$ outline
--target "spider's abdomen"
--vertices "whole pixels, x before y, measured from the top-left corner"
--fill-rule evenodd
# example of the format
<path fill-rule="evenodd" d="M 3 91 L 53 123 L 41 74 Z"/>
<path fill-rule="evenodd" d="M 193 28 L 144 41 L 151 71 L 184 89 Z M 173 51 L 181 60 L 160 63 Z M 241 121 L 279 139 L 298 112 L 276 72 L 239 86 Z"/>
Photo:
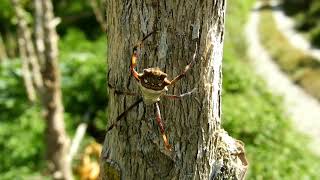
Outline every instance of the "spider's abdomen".
<path fill-rule="evenodd" d="M 164 94 L 165 94 L 168 89 L 167 88 L 167 87 L 162 88 L 164 89 L 158 90 L 149 89 L 145 87 L 140 84 L 139 83 L 140 87 L 140 88 L 144 102 L 148 105 L 148 104 L 152 104 L 156 102 L 160 101 L 160 97 Z"/>

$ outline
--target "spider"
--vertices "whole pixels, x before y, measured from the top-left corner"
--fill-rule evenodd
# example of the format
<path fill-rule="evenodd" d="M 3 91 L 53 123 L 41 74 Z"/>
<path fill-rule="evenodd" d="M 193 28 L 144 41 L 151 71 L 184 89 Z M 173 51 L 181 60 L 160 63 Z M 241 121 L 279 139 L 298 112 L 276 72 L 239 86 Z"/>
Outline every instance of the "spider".
<path fill-rule="evenodd" d="M 142 98 L 141 98 L 134 103 L 118 116 L 115 122 L 108 128 L 107 133 L 112 130 L 116 123 L 122 119 L 127 113 L 140 103 L 143 102 L 147 105 L 154 105 L 156 112 L 156 120 L 160 130 L 164 143 L 166 149 L 171 151 L 171 146 L 168 141 L 167 137 L 165 133 L 164 125 L 162 121 L 160 110 L 158 102 L 160 101 L 160 97 L 164 96 L 171 99 L 179 99 L 185 96 L 191 95 L 196 89 L 196 88 L 189 92 L 178 95 L 171 95 L 166 93 L 168 90 L 168 86 L 172 86 L 178 81 L 185 76 L 187 72 L 192 66 L 195 62 L 197 49 L 197 46 L 196 46 L 192 61 L 185 67 L 181 74 L 177 76 L 172 80 L 167 80 L 167 74 L 162 71 L 158 68 L 148 68 L 143 70 L 143 73 L 139 73 L 134 69 L 137 65 L 137 61 L 139 58 L 139 50 L 143 46 L 143 42 L 156 31 L 153 31 L 145 36 L 145 37 L 134 46 L 133 51 L 131 58 L 130 69 L 131 73 L 135 79 L 138 83 L 140 88 Z M 126 91 L 115 90 L 115 94 L 123 95 L 138 96 L 138 94 Z M 108 84 L 110 88 L 115 89 L 109 82 Z"/>

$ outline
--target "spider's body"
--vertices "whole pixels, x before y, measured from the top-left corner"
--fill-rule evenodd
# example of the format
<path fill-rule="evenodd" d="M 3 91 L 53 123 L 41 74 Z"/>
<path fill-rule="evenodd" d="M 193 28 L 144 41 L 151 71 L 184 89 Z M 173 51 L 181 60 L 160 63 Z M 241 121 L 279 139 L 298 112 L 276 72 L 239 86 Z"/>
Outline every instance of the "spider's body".
<path fill-rule="evenodd" d="M 143 73 L 138 73 L 135 69 L 139 55 L 139 50 L 142 46 L 143 41 L 150 37 L 153 32 L 143 38 L 143 40 L 138 43 L 133 49 L 133 53 L 131 59 L 130 69 L 133 76 L 139 84 L 141 92 L 142 98 L 137 101 L 118 117 L 116 122 L 111 125 L 108 130 L 109 132 L 115 125 L 115 123 L 125 116 L 128 111 L 132 109 L 142 101 L 148 105 L 154 104 L 156 111 L 156 120 L 159 126 L 164 142 L 166 149 L 171 150 L 171 147 L 166 136 L 163 123 L 161 119 L 160 110 L 158 103 L 160 101 L 160 97 L 164 96 L 165 97 L 174 99 L 181 98 L 187 95 L 191 95 L 191 94 L 195 89 L 187 93 L 179 95 L 167 95 L 168 86 L 174 85 L 177 81 L 184 77 L 186 73 L 190 68 L 192 64 L 195 60 L 195 54 L 193 55 L 193 59 L 190 64 L 187 65 L 181 74 L 176 77 L 172 80 L 167 80 L 167 74 L 162 71 L 158 68 L 148 68 L 143 70 Z M 138 95 L 135 93 L 127 92 L 116 90 L 117 94 L 134 95 Z M 110 88 L 112 86 L 109 84 Z"/>
<path fill-rule="evenodd" d="M 167 74 L 163 72 L 158 68 L 147 68 L 149 69 L 144 69 L 143 73 L 139 75 L 139 81 L 140 89 L 142 94 L 143 100 L 146 104 L 152 104 L 157 102 L 160 101 L 160 97 L 164 95 L 168 90 L 167 86 L 170 85 L 170 81 L 167 78 Z"/>

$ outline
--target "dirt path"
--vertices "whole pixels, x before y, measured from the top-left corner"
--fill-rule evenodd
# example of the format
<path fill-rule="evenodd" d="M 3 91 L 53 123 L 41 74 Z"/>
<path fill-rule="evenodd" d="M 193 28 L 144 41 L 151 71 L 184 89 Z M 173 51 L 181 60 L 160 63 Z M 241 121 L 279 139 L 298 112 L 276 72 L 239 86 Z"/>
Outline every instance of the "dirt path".
<path fill-rule="evenodd" d="M 311 137 L 312 139 L 310 146 L 311 150 L 320 155 L 320 103 L 312 97 L 306 93 L 298 86 L 290 81 L 290 80 L 278 67 L 270 57 L 266 51 L 260 43 L 258 31 L 259 11 L 260 3 L 257 3 L 251 14 L 249 21 L 246 27 L 246 37 L 248 45 L 248 53 L 250 57 L 255 70 L 266 82 L 270 90 L 276 94 L 283 96 L 284 103 L 288 116 L 292 119 L 294 124 L 297 129 Z M 306 144 L 301 145 L 306 147 Z"/>
<path fill-rule="evenodd" d="M 311 45 L 309 41 L 307 41 L 303 35 L 295 30 L 294 26 L 295 26 L 294 20 L 285 15 L 285 14 L 279 5 L 279 1 L 272 1 L 271 4 L 272 7 L 276 7 L 272 12 L 278 28 L 290 43 L 293 46 L 301 50 L 307 54 L 310 55 L 319 61 L 320 61 L 320 49 L 315 48 Z"/>

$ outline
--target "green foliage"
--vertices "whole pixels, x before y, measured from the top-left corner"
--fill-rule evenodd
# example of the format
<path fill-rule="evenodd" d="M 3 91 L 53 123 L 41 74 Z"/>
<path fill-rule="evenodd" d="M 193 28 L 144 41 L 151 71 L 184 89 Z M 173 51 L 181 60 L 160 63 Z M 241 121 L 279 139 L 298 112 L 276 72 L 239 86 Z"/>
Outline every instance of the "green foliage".
<path fill-rule="evenodd" d="M 239 30 L 243 28 L 246 18 L 254 0 L 248 1 L 228 1 L 227 27 L 223 71 L 223 125 L 232 135 L 244 141 L 250 162 L 249 179 L 316 179 L 316 170 L 320 168 L 316 162 L 320 160 L 315 157 L 304 148 L 306 142 L 304 137 L 294 131 L 288 120 L 283 114 L 281 103 L 281 98 L 271 95 L 262 81 L 252 73 L 252 69 L 246 59 L 246 51 L 242 34 Z M 82 119 L 86 112 L 90 112 L 90 124 L 98 129 L 104 129 L 106 122 L 106 114 L 105 110 L 108 100 L 106 96 L 106 91 L 105 38 L 101 36 L 101 32 L 95 31 L 100 27 L 94 28 L 89 22 L 94 22 L 93 16 L 75 20 L 71 18 L 78 13 L 91 11 L 85 1 L 66 1 L 58 0 L 54 2 L 57 15 L 62 17 L 62 23 L 59 27 L 63 35 L 59 44 L 60 52 L 60 65 L 62 76 L 62 83 L 63 99 L 65 107 L 65 119 L 69 132 L 73 132 L 76 126 Z M 20 63 L 16 60 L 1 64 L 0 73 L 0 179 L 16 179 L 22 177 L 28 179 L 43 179 L 40 173 L 44 168 L 44 148 L 43 139 L 44 123 L 41 117 L 40 109 L 37 105 L 31 106 L 27 101 L 20 70 Z M 78 30 L 69 27 L 78 27 L 86 26 L 85 34 Z M 95 41 L 89 41 L 88 38 L 94 37 Z"/>
<path fill-rule="evenodd" d="M 31 177 L 41 177 L 40 171 L 45 168 L 44 153 L 44 122 L 41 115 L 41 110 L 38 104 L 31 105 L 27 100 L 23 81 L 21 75 L 21 66 L 20 59 L 15 59 L 1 64 L 0 69 L 0 165 L 0 179 L 13 179 L 19 177 L 30 177 L 26 179 L 35 179 Z M 95 41 L 90 41 L 86 39 L 85 35 L 78 30 L 70 29 L 64 38 L 62 38 L 59 45 L 60 49 L 60 68 L 62 75 L 62 83 L 63 99 L 65 107 L 65 120 L 69 134 L 74 134 L 75 128 L 83 118 L 85 113 L 89 112 L 89 121 L 90 127 L 94 127 L 95 131 L 100 130 L 104 130 L 106 122 L 106 113 L 105 109 L 107 105 L 106 80 L 105 45 L 105 37 L 101 37 Z M 89 133 L 95 134 L 98 132 L 90 132 L 93 130 L 89 128 Z"/>
<path fill-rule="evenodd" d="M 25 90 L 24 84 L 21 75 L 21 67 L 20 58 L 15 60 L 3 62 L 0 66 L 0 120 L 5 120 L 9 119 L 14 118 L 21 115 L 27 107 L 29 105 L 24 102 L 27 102 L 27 96 Z"/>
<path fill-rule="evenodd" d="M 56 16 L 61 17 L 62 21 L 60 25 L 58 27 L 58 32 L 62 35 L 63 35 L 67 32 L 69 28 L 74 28 L 81 29 L 81 31 L 85 33 L 87 37 L 91 39 L 95 39 L 100 37 L 102 32 L 101 31 L 99 27 L 99 25 L 95 18 L 92 8 L 90 6 L 90 1 L 86 0 L 79 0 L 75 1 L 71 0 L 54 0 L 53 3 L 55 8 L 55 12 Z M 100 10 L 104 10 L 103 6 Z M 92 27 L 96 27 L 97 28 L 92 28 Z"/>
<path fill-rule="evenodd" d="M 309 35 L 310 33 L 310 38 L 313 45 L 320 47 L 320 29 L 319 31 L 320 23 L 319 19 L 320 17 L 320 1 L 318 0 L 285 0 L 283 4 L 284 10 L 285 10 L 287 14 L 292 15 L 294 16 L 297 22 L 297 27 L 299 30 L 306 31 Z"/>
<path fill-rule="evenodd" d="M 90 113 L 89 123 L 94 125 L 97 129 L 103 130 L 105 127 L 101 125 L 106 123 L 105 117 L 106 117 L 105 110 L 108 101 L 107 96 L 106 72 L 107 68 L 106 67 L 105 54 L 106 50 L 105 45 L 106 41 L 104 36 L 102 36 L 98 39 L 94 41 L 89 41 L 81 31 L 74 29 L 69 29 L 66 36 L 60 41 L 60 67 L 62 74 L 62 81 L 63 99 L 66 113 L 72 114 L 74 124 L 78 124 L 80 119 L 87 113 Z"/>
<path fill-rule="evenodd" d="M 2 23 L 5 19 L 5 21 L 10 21 L 10 20 L 13 16 L 13 8 L 12 10 L 10 0 L 3 0 L 1 1 L 0 12 L 0 17 L 2 19 L 0 19 Z"/>
<path fill-rule="evenodd" d="M 310 32 L 310 36 L 311 42 L 314 46 L 320 47 L 320 24 Z"/>
<path fill-rule="evenodd" d="M 298 133 L 294 129 L 291 125 L 290 120 L 285 117 L 283 111 L 280 97 L 276 97 L 269 93 L 266 86 L 260 78 L 252 72 L 252 68 L 247 60 L 246 51 L 242 34 L 239 30 L 244 28 L 245 20 L 253 1 L 233 1 L 228 4 L 226 27 L 227 29 L 225 43 L 225 49 L 223 71 L 223 125 L 231 135 L 245 142 L 250 165 L 247 179 L 316 179 L 318 174 L 317 172 L 320 166 L 317 162 L 319 159 L 305 148 L 307 142 L 305 137 Z M 238 20 L 234 21 L 235 17 Z"/>
<path fill-rule="evenodd" d="M 44 125 L 43 121 L 40 114 L 40 110 L 36 107 L 32 107 L 24 110 L 26 111 L 18 117 L 13 119 L 2 119 L 0 123 L 0 155 L 1 153 L 0 160 L 1 165 L 0 168 L 0 175 L 1 179 L 12 179 L 15 177 L 20 177 L 31 176 L 38 175 L 33 172 L 40 172 L 40 170 L 44 168 L 44 159 L 43 155 L 44 149 L 42 137 L 43 137 Z"/>

